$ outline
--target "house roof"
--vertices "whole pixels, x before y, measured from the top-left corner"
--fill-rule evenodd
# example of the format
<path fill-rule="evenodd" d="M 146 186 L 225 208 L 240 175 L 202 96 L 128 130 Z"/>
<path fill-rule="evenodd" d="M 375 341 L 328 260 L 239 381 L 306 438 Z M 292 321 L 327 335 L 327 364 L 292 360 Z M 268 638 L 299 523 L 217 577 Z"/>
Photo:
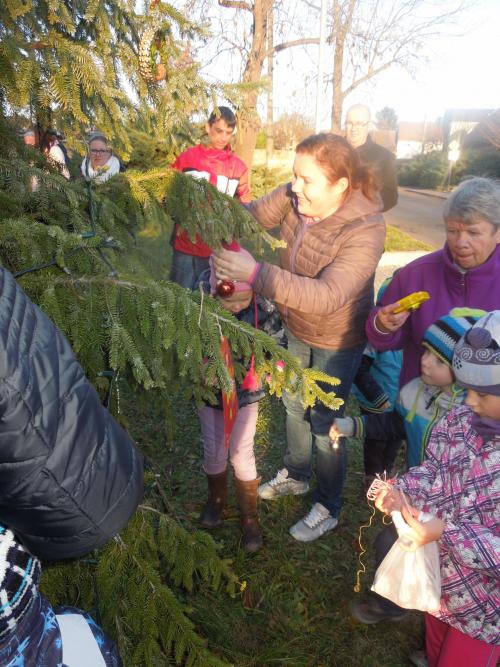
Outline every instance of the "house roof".
<path fill-rule="evenodd" d="M 452 108 L 445 111 L 443 118 L 443 123 L 452 122 L 479 122 L 489 116 L 495 109 L 466 109 Z"/>
<path fill-rule="evenodd" d="M 492 146 L 500 148 L 500 109 L 497 109 L 489 114 L 489 115 L 478 123 L 468 134 L 464 139 L 463 145 L 468 148 L 486 146 Z"/>
<path fill-rule="evenodd" d="M 443 136 L 441 124 L 439 121 L 432 121 L 428 122 L 424 121 L 400 121 L 399 124 L 398 141 L 416 141 L 420 142 L 425 141 L 431 141 L 435 142 L 442 141 Z"/>

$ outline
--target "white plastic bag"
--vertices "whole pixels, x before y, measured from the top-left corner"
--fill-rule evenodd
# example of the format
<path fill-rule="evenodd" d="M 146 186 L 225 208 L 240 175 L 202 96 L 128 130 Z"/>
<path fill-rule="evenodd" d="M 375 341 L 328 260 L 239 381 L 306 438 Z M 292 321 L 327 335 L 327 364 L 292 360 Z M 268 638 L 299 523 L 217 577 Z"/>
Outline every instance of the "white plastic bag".
<path fill-rule="evenodd" d="M 404 520 L 400 512 L 394 510 L 391 514 L 399 536 L 377 570 L 371 590 L 384 597 L 403 608 L 431 612 L 438 610 L 440 606 L 441 584 L 438 543 L 434 541 L 426 544 L 413 551 L 407 551 L 401 548 L 400 543 L 411 538 L 412 530 Z M 427 513 L 421 513 L 418 518 L 423 522 L 430 520 L 433 516 Z"/>

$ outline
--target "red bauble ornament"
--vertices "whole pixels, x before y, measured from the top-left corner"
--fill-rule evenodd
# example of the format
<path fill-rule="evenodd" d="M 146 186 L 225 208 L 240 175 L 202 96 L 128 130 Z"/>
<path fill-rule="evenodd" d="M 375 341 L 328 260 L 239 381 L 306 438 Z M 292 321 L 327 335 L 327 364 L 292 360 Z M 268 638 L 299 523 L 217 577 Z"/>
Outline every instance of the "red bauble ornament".
<path fill-rule="evenodd" d="M 228 280 L 222 280 L 217 283 L 216 291 L 217 295 L 223 298 L 228 298 L 233 294 L 235 287 L 235 282 Z"/>

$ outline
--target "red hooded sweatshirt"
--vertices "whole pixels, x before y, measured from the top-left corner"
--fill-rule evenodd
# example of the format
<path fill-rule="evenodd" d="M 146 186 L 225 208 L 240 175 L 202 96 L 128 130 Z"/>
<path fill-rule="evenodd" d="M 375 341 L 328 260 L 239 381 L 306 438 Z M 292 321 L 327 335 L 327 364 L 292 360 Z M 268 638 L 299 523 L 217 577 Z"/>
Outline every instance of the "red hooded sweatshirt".
<path fill-rule="evenodd" d="M 222 150 L 208 147 L 199 144 L 179 154 L 172 166 L 176 170 L 190 174 L 195 178 L 207 180 L 220 191 L 237 198 L 243 203 L 247 203 L 252 199 L 248 183 L 248 169 L 244 162 L 234 154 L 229 146 Z M 177 225 L 174 243 L 174 250 L 201 257 L 207 257 L 211 255 L 212 251 L 210 247 L 204 243 L 197 234 L 194 244 L 190 239 L 188 234 Z"/>

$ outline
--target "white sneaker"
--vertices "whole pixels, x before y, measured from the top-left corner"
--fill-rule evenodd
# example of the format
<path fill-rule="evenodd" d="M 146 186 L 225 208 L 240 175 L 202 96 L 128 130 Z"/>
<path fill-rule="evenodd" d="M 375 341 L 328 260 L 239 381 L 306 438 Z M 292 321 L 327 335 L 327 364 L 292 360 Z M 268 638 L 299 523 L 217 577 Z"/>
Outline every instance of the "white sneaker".
<path fill-rule="evenodd" d="M 333 530 L 338 525 L 338 519 L 331 516 L 330 511 L 320 503 L 316 502 L 313 506 L 309 513 L 302 519 L 289 529 L 289 533 L 297 540 L 303 542 L 308 542 L 313 541 L 320 537 L 327 532 Z"/>
<path fill-rule="evenodd" d="M 288 477 L 288 470 L 284 468 L 278 472 L 275 478 L 263 484 L 258 487 L 258 493 L 259 497 L 268 500 L 270 500 L 285 496 L 306 494 L 309 489 L 309 482 L 296 480 Z"/>

